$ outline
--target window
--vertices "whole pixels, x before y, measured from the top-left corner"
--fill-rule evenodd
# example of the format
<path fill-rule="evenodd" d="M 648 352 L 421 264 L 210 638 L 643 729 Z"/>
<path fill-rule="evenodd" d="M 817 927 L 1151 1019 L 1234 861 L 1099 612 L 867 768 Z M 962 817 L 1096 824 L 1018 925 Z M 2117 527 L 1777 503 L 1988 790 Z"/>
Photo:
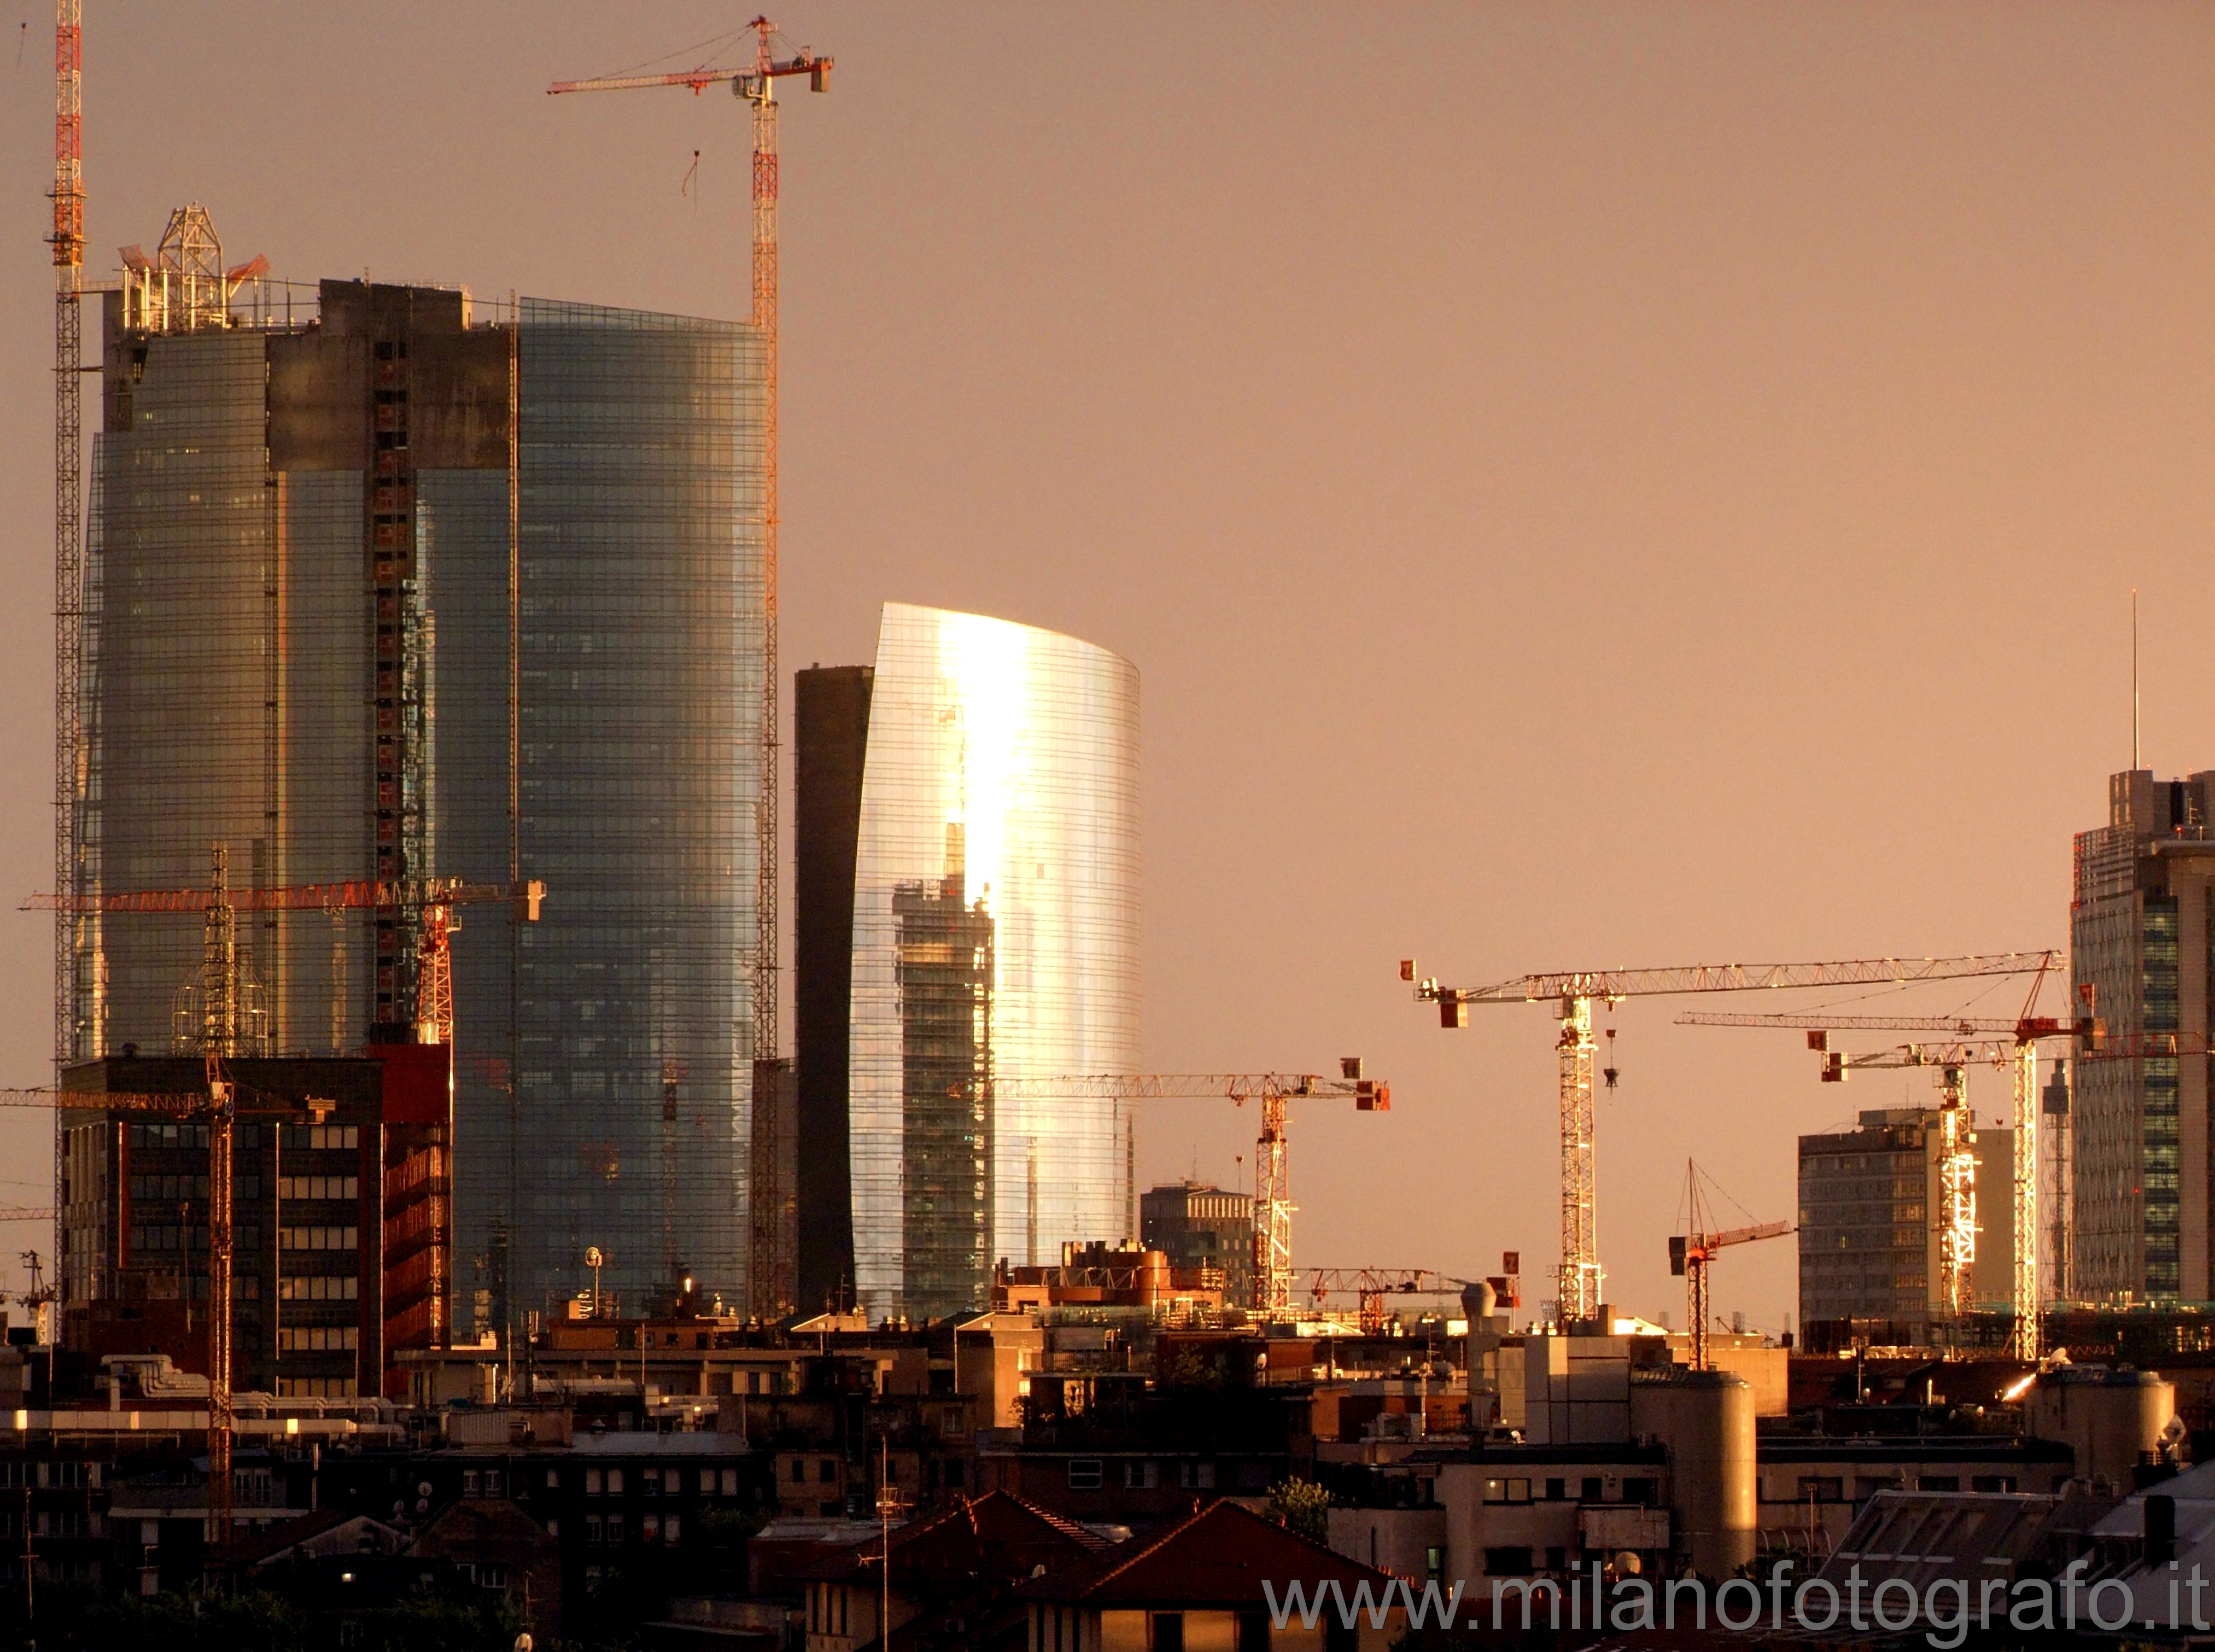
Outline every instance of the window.
<path fill-rule="evenodd" d="M 721 1471 L 721 1493 L 725 1497 L 735 1496 L 738 1493 L 738 1472 L 732 1469 L 725 1469 Z"/>
<path fill-rule="evenodd" d="M 280 1151 L 359 1151 L 360 1129 L 357 1125 L 284 1126 L 280 1139 Z"/>
<path fill-rule="evenodd" d="M 1972 1478 L 1972 1490 L 1981 1493 L 2014 1494 L 2017 1489 L 2018 1481 L 2013 1476 L 1978 1476 Z"/>
<path fill-rule="evenodd" d="M 1484 1551 L 1486 1573 L 1490 1575 L 1530 1575 L 1532 1571 L 1532 1548 L 1526 1546 L 1488 1547 Z"/>
<path fill-rule="evenodd" d="M 603 1494 L 603 1473 L 600 1470 L 593 1469 L 586 1471 L 585 1480 L 585 1495 L 589 1496 L 597 1496 Z"/>
<path fill-rule="evenodd" d="M 1527 1477 L 1488 1478 L 1484 1483 L 1483 1501 L 1488 1503 L 1526 1503 L 1531 1501 L 1531 1482 Z"/>
<path fill-rule="evenodd" d="M 1124 1462 L 1124 1484 L 1126 1489 L 1153 1489 L 1158 1486 L 1158 1464 L 1153 1461 L 1130 1459 Z M 949 1469 L 959 1465 L 949 1463 Z"/>
<path fill-rule="evenodd" d="M 609 1545 L 620 1545 L 623 1540 L 623 1521 L 621 1514 L 610 1514 L 604 1520 L 605 1540 Z"/>
<path fill-rule="evenodd" d="M 1546 1499 L 1549 1501 L 1562 1501 L 1566 1499 L 1566 1480 L 1562 1478 L 1549 1478 L 1544 1482 Z"/>
<path fill-rule="evenodd" d="M 606 1471 L 606 1490 L 609 1496 L 618 1496 L 623 1495 L 624 1489 L 624 1473 L 621 1468 L 611 1468 Z"/>
<path fill-rule="evenodd" d="M 476 1497 L 481 1494 L 481 1476 L 479 1471 L 465 1470 L 463 1476 L 463 1495 L 466 1497 Z"/>
<path fill-rule="evenodd" d="M 1181 1612 L 1157 1612 L 1150 1616 L 1151 1638 L 1151 1652 L 1184 1652 L 1184 1615 Z"/>
<path fill-rule="evenodd" d="M 1102 1465 L 1100 1459 L 1070 1459 L 1066 1465 L 1067 1485 L 1071 1490 L 1099 1490 L 1103 1483 Z M 1177 1643 L 1181 1648 L 1181 1620 L 1180 1617 L 1178 1632 L 1180 1638 Z"/>
<path fill-rule="evenodd" d="M 1195 1461 L 1188 1459 L 1180 1464 L 1180 1483 L 1184 1489 L 1212 1489 L 1216 1483 L 1216 1465 L 1212 1461 Z"/>
<path fill-rule="evenodd" d="M 1959 1476 L 1924 1476 L 1918 1479 L 1917 1489 L 1924 1491 L 1945 1492 L 1955 1492 L 1960 1489 Z"/>
<path fill-rule="evenodd" d="M 1425 1571 L 1427 1578 L 1433 1581 L 1441 1580 L 1443 1573 L 1443 1548 L 1437 1545 L 1427 1546 L 1425 1556 Z"/>
<path fill-rule="evenodd" d="M 943 1465 L 944 1483 L 948 1489 L 960 1490 L 965 1489 L 966 1483 L 966 1463 L 960 1459 L 948 1459 Z M 1155 1471 L 1156 1465 L 1150 1465 L 1147 1466 L 1150 1475 Z M 1156 1483 L 1155 1479 L 1150 1477 L 1146 1483 L 1150 1485 Z"/>
<path fill-rule="evenodd" d="M 603 1521 L 598 1514 L 586 1516 L 585 1524 L 585 1541 L 587 1545 L 597 1545 L 603 1542 Z"/>
<path fill-rule="evenodd" d="M 641 1471 L 641 1480 L 643 1495 L 650 1497 L 657 1495 L 660 1490 L 660 1471 L 650 1467 Z"/>
<path fill-rule="evenodd" d="M 791 1479 L 795 1483 L 803 1482 L 806 1477 L 806 1465 L 804 1460 L 795 1458 L 791 1463 Z"/>
<path fill-rule="evenodd" d="M 1546 1549 L 1546 1568 L 1549 1572 L 1559 1573 L 1565 1571 L 1568 1566 L 1568 1551 L 1564 1545 L 1551 1545 Z"/>
<path fill-rule="evenodd" d="M 664 1517 L 664 1537 L 666 1543 L 674 1546 L 680 1539 L 680 1516 L 674 1512 Z"/>
<path fill-rule="evenodd" d="M 1584 1502 L 1598 1502 L 1604 1501 L 1604 1483 L 1601 1478 L 1588 1477 L 1582 1478 L 1580 1497 Z"/>
<path fill-rule="evenodd" d="M 1843 1478 L 1836 1477 L 1814 1477 L 1802 1476 L 1798 1480 L 1798 1500 L 1801 1502 L 1835 1502 L 1844 1501 Z"/>
<path fill-rule="evenodd" d="M 503 1472 L 497 1469 L 485 1471 L 485 1492 L 488 1496 L 496 1497 L 502 1496 Z"/>
<path fill-rule="evenodd" d="M 826 1458 L 819 1460 L 818 1466 L 818 1483 L 825 1484 L 836 1483 L 838 1477 L 837 1460 Z"/>
<path fill-rule="evenodd" d="M 660 1541 L 661 1531 L 661 1518 L 654 1513 L 643 1515 L 641 1523 L 641 1534 L 642 1541 L 651 1544 Z"/>
<path fill-rule="evenodd" d="M 559 1474 L 557 1470 L 549 1468 L 546 1471 L 546 1488 L 549 1490 L 559 1489 Z"/>
<path fill-rule="evenodd" d="M 1645 1477 L 1625 1478 L 1622 1484 L 1622 1500 L 1627 1503 L 1651 1506 L 1658 1502 L 1658 1483 L 1655 1479 Z"/>
<path fill-rule="evenodd" d="M 1350 1624 L 1335 1616 L 1328 1616 L 1323 1643 L 1325 1652 L 1358 1652 L 1359 1642 L 1358 1624 Z"/>

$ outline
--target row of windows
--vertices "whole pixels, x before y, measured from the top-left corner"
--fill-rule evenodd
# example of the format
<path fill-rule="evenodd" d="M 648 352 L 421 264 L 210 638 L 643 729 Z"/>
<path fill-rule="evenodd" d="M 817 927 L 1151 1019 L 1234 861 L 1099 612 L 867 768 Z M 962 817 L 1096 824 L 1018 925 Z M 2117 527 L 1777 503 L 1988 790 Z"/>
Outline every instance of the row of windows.
<path fill-rule="evenodd" d="M 359 1348 L 359 1329 L 353 1325 L 337 1326 L 279 1326 L 278 1337 L 279 1352 L 353 1352 Z"/>
<path fill-rule="evenodd" d="M 645 1496 L 678 1495 L 684 1490 L 685 1471 L 677 1468 L 660 1469 L 650 1467 L 637 1471 L 638 1488 Z M 620 1496 L 625 1494 L 626 1473 L 623 1468 L 586 1469 L 584 1479 L 585 1496 Z M 692 1484 L 701 1496 L 716 1495 L 720 1477 L 721 1495 L 733 1497 L 739 1493 L 738 1470 L 698 1469 Z M 547 1486 L 550 1490 L 558 1487 L 558 1471 L 547 1471 Z"/>
<path fill-rule="evenodd" d="M 585 1517 L 585 1541 L 587 1545 L 619 1545 L 625 1542 L 625 1517 L 618 1513 L 604 1515 L 589 1514 Z M 638 1522 L 639 1540 L 646 1544 L 677 1545 L 681 1538 L 681 1516 L 672 1513 L 666 1515 L 642 1514 Z"/>
<path fill-rule="evenodd" d="M 1608 1498 L 1603 1477 L 1586 1477 L 1577 1483 L 1578 1489 L 1572 1494 L 1570 1481 L 1563 1477 L 1537 1479 L 1518 1477 L 1488 1478 L 1484 1482 L 1483 1502 L 1494 1504 L 1522 1503 L 1574 1500 L 1587 1503 L 1614 1502 L 1649 1507 L 1658 1502 L 1658 1480 L 1649 1477 L 1625 1477 L 1620 1483 L 1620 1496 Z"/>
<path fill-rule="evenodd" d="M 354 1301 L 359 1298 L 359 1280 L 357 1274 L 335 1275 L 285 1276 L 279 1279 L 279 1299 L 308 1301 Z"/>
<path fill-rule="evenodd" d="M 1072 1458 L 1066 1464 L 1067 1484 L 1071 1490 L 1096 1490 L 1104 1488 L 1106 1476 L 1102 1459 Z M 1126 1459 L 1120 1465 L 1120 1483 L 1125 1489 L 1154 1489 L 1160 1485 L 1161 1464 L 1152 1460 Z M 1185 1459 L 1178 1462 L 1179 1484 L 1185 1489 L 1209 1489 L 1217 1485 L 1217 1465 L 1213 1461 Z M 959 1485 L 961 1465 L 957 1461 L 948 1461 L 948 1484 Z"/>
<path fill-rule="evenodd" d="M 279 1176 L 277 1181 L 278 1196 L 281 1199 L 303 1200 L 357 1200 L 359 1196 L 359 1178 L 355 1176 Z"/>
<path fill-rule="evenodd" d="M 285 1226 L 279 1230 L 280 1249 L 302 1251 L 320 1250 L 358 1250 L 359 1244 L 358 1225 L 322 1225 Z"/>
<path fill-rule="evenodd" d="M 358 1151 L 359 1145 L 359 1127 L 353 1125 L 284 1126 L 280 1143 L 283 1151 L 320 1151 L 338 1150 Z"/>
<path fill-rule="evenodd" d="M 21 1460 L 0 1461 L 0 1489 L 69 1489 L 99 1488 L 103 1483 L 103 1464 L 73 1460 L 28 1462 Z"/>
<path fill-rule="evenodd" d="M 132 1201 L 206 1199 L 209 1195 L 208 1176 L 186 1175 L 163 1176 L 144 1175 L 130 1177 L 130 1196 Z M 235 1184 L 235 1197 L 254 1197 Z"/>

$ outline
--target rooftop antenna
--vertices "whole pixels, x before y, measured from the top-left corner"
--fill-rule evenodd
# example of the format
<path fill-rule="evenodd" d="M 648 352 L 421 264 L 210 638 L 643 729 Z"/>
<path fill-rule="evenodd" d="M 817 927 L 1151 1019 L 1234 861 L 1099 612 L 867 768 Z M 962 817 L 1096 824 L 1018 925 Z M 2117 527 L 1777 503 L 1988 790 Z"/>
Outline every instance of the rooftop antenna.
<path fill-rule="evenodd" d="M 2138 645 L 2138 591 L 2133 586 L 2131 591 L 2132 639 L 2132 771 L 2137 771 L 2140 766 L 2140 709 Z"/>

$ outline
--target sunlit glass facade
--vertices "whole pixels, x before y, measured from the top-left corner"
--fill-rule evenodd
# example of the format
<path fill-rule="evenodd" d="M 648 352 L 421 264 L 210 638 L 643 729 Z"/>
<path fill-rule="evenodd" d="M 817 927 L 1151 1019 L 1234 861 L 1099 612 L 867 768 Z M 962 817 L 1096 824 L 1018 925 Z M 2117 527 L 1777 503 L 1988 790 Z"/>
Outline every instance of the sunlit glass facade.
<path fill-rule="evenodd" d="M 1138 1056 L 1138 695 L 1136 669 L 1118 655 L 1078 639 L 1002 620 L 895 603 L 884 607 L 869 708 L 855 881 L 849 1090 L 855 1289 L 870 1314 L 929 1317 L 980 1305 L 993 1261 L 1052 1262 L 1065 1242 L 1134 1237 L 1128 1105 L 1102 1099 L 1000 1100 L 999 1080 L 1136 1072 Z"/>

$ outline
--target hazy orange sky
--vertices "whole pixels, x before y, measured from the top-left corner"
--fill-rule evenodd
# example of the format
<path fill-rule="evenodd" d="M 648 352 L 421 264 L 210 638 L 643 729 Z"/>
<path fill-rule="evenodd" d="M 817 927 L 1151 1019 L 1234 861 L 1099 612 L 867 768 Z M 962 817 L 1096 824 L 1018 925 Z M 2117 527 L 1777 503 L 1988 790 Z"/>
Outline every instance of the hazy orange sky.
<path fill-rule="evenodd" d="M 973 609 L 1074 632 L 1131 657 L 1144 683 L 1145 1055 L 1157 1070 L 1325 1066 L 1357 1050 L 1395 1086 L 1389 1115 L 1309 1108 L 1293 1126 L 1298 1259 L 1491 1272 L 1511 1247 L 1535 1275 L 1557 1254 L 1552 1031 L 1542 1008 L 1482 1009 L 1451 1035 L 1394 979 L 1400 956 L 1466 984 L 1540 969 L 2065 945 L 2070 832 L 2103 821 L 2106 774 L 2129 763 L 2128 587 L 2144 589 L 2144 758 L 2164 775 L 2215 763 L 2204 716 L 2215 501 L 2215 10 L 2196 5 L 1639 3 L 1531 6 L 810 7 L 779 21 L 838 64 L 831 96 L 795 96 L 784 114 L 784 642 L 788 665 L 868 660 L 885 598 Z M 703 3 L 86 4 L 86 169 L 93 274 L 190 198 L 209 206 L 234 261 L 265 251 L 282 277 L 374 274 L 733 317 L 746 313 L 746 120 L 727 92 L 548 99 L 550 78 L 613 71 L 738 27 L 750 13 Z M 22 58 L 0 71 L 4 368 L 0 666 L 1 1084 L 46 1080 L 50 919 L 12 905 L 50 881 L 50 11 L 18 8 Z M 1900 1074 L 1820 1088 L 1795 1035 L 1676 1029 L 1677 1000 L 1616 1010 L 1622 1087 L 1600 1102 L 1600 1241 L 1615 1301 L 1684 1323 L 1665 1257 L 1690 1154 L 1760 1218 L 1792 1213 L 1795 1136 L 1930 1090 Z M 1205 1102 L 1144 1113 L 1141 1176 L 1247 1175 L 1255 1119 Z M 1795 1306 L 1789 1242 L 1733 1251 L 1715 1270 L 1716 1304 L 1773 1331 Z M 0 1203 L 45 1201 L 44 1121 L 6 1121 Z"/>

